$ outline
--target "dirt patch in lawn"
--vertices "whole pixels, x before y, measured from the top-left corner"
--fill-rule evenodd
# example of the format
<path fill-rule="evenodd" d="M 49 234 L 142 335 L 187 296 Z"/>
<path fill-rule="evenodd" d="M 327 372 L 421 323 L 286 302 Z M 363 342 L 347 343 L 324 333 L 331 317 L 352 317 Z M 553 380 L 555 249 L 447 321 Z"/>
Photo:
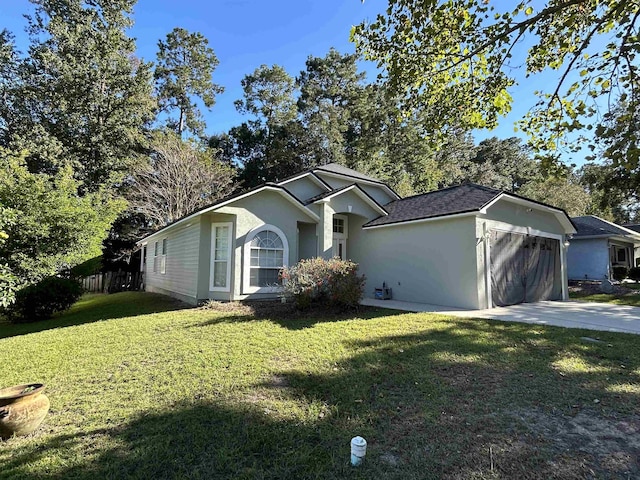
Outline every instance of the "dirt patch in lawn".
<path fill-rule="evenodd" d="M 640 478 L 640 467 L 638 460 L 640 453 L 640 417 L 612 418 L 605 417 L 594 411 L 582 411 L 574 415 L 551 414 L 533 409 L 513 414 L 529 431 L 530 435 L 540 438 L 553 455 L 549 462 L 561 470 L 567 467 L 576 467 L 575 460 L 582 458 L 582 469 L 585 475 L 593 475 L 597 478 Z"/>
<path fill-rule="evenodd" d="M 601 282 L 597 281 L 570 281 L 569 286 L 569 293 L 574 296 L 578 297 L 602 294 L 603 290 L 601 288 Z M 623 282 L 622 284 L 613 284 L 611 293 L 617 296 L 640 296 L 640 291 L 636 289 L 627 288 Z"/>

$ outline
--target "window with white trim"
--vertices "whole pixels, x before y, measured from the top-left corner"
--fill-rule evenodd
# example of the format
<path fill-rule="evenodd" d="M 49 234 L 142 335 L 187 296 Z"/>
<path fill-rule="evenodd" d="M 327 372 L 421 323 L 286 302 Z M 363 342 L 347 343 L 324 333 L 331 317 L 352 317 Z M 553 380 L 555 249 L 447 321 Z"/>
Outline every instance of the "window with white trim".
<path fill-rule="evenodd" d="M 162 254 L 160 258 L 160 273 L 162 274 L 166 274 L 166 268 L 167 246 L 167 238 L 163 238 L 165 239 L 162 239 Z"/>
<path fill-rule="evenodd" d="M 159 248 L 159 244 L 156 240 L 156 242 L 154 242 L 154 254 L 153 269 L 153 273 L 157 273 L 158 271 L 158 258 Z"/>
<path fill-rule="evenodd" d="M 285 236 L 281 230 L 274 226 L 266 225 L 247 234 L 244 259 L 245 265 L 244 272 L 243 289 L 246 293 L 261 292 L 274 292 L 278 290 L 282 282 L 279 276 L 280 269 L 287 265 L 288 253 L 288 244 Z"/>
<path fill-rule="evenodd" d="M 222 223 L 212 223 L 211 267 L 210 278 L 210 291 L 219 291 L 230 292 L 231 257 L 232 241 L 231 237 L 232 231 L 232 222 L 226 222 Z"/>

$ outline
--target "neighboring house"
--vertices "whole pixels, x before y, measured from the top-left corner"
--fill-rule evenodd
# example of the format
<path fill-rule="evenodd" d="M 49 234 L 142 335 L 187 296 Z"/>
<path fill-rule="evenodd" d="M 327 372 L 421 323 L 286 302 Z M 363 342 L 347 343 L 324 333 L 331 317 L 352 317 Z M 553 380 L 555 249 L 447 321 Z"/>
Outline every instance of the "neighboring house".
<path fill-rule="evenodd" d="M 640 234 L 627 227 L 621 226 L 592 215 L 573 217 L 572 220 L 577 230 L 570 242 L 570 247 L 568 251 L 568 270 L 569 278 L 575 280 L 602 280 L 612 278 L 612 267 L 621 266 L 629 268 L 635 265 L 634 254 L 634 249 L 640 245 Z"/>
<path fill-rule="evenodd" d="M 145 290 L 168 294 L 194 304 L 205 299 L 228 300 L 272 298 L 278 295 L 279 269 L 305 258 L 337 256 L 357 262 L 366 278 L 365 296 L 373 297 L 375 288 L 385 285 L 391 288 L 393 299 L 476 309 L 528 301 L 567 298 L 566 236 L 576 231 L 563 210 L 494 189 L 468 184 L 402 199 L 383 182 L 337 164 L 328 164 L 293 176 L 277 183 L 269 183 L 244 193 L 229 197 L 173 223 L 138 242 L 146 254 Z"/>
<path fill-rule="evenodd" d="M 640 244 L 636 243 L 634 249 L 634 266 L 639 267 L 640 267 Z M 631 230 L 639 234 L 640 234 L 640 224 L 624 224 L 623 226 L 626 228 Z"/>

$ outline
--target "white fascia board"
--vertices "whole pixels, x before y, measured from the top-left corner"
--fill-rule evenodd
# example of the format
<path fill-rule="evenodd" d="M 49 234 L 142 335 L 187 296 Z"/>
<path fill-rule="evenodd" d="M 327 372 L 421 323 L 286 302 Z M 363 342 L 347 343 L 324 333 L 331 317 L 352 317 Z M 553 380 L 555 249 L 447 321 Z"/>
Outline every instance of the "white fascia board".
<path fill-rule="evenodd" d="M 366 203 L 375 210 L 385 216 L 389 213 L 381 206 L 360 189 L 357 185 L 354 184 L 347 188 L 343 189 L 314 202 L 314 204 L 325 203 L 329 202 L 333 198 L 347 192 L 354 190 L 354 193 Z"/>
<path fill-rule="evenodd" d="M 157 235 L 170 228 L 180 225 L 197 216 L 214 211 L 235 202 L 256 194 L 266 190 L 278 192 L 286 198 L 298 208 L 315 221 L 319 223 L 320 219 L 314 212 L 304 206 L 291 194 L 282 188 L 277 188 L 266 184 L 265 186 L 230 199 L 213 205 L 207 208 L 194 213 L 147 236 L 135 243 L 137 244 L 141 244 L 153 236 Z"/>
<path fill-rule="evenodd" d="M 620 243 L 633 244 L 634 246 L 640 243 L 640 238 L 636 237 L 632 238 L 626 237 L 628 236 L 617 235 L 613 235 L 609 237 L 612 240 Z"/>
<path fill-rule="evenodd" d="M 331 188 L 327 186 L 324 182 L 314 175 L 313 172 L 306 172 L 299 175 L 277 183 L 277 185 L 282 186 L 294 181 L 307 177 L 317 185 L 326 191 L 331 191 Z"/>
<path fill-rule="evenodd" d="M 479 212 L 476 211 L 472 212 L 468 212 L 448 215 L 405 221 L 401 221 L 387 224 L 379 225 L 367 226 L 361 228 L 365 229 L 374 229 L 388 227 L 402 226 L 410 224 L 423 223 L 446 220 L 456 218 L 466 217 L 477 216 Z"/>
<path fill-rule="evenodd" d="M 565 229 L 565 234 L 574 234 L 578 232 L 570 221 L 566 213 L 560 209 L 554 207 L 548 206 L 532 201 L 512 196 L 506 193 L 502 193 L 495 198 L 481 209 L 479 213 L 486 214 L 488 209 L 500 200 L 504 200 L 533 209 L 553 213 L 561 224 Z"/>
<path fill-rule="evenodd" d="M 382 188 L 391 195 L 394 199 L 401 199 L 398 195 L 384 183 L 378 182 L 362 179 L 352 176 L 343 175 L 338 173 L 324 171 L 324 170 L 319 169 L 312 172 L 319 175 L 325 175 L 330 177 L 337 178 L 350 181 L 356 183 L 361 183 L 377 187 Z"/>

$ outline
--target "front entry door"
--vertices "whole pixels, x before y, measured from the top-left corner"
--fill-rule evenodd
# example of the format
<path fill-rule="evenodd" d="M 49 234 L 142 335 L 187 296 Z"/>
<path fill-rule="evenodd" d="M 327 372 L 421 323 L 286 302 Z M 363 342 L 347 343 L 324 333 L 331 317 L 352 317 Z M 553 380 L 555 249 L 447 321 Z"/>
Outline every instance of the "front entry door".
<path fill-rule="evenodd" d="M 332 257 L 338 257 L 342 260 L 346 260 L 346 239 L 342 238 L 337 238 L 333 237 L 333 246 Z"/>

